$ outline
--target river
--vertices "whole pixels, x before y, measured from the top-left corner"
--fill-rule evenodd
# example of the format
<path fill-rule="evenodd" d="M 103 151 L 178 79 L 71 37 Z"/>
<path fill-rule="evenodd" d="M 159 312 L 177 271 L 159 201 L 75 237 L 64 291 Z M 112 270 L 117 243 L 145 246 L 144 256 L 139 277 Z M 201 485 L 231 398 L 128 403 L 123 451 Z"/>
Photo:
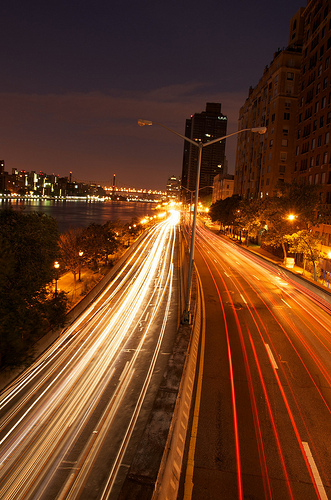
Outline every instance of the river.
<path fill-rule="evenodd" d="M 58 200 L 32 199 L 26 200 L 18 199 L 0 200 L 0 209 L 11 207 L 14 210 L 21 210 L 27 213 L 35 211 L 44 213 L 55 218 L 57 221 L 60 232 L 65 232 L 72 228 L 79 227 L 86 227 L 92 223 L 103 224 L 110 220 L 114 221 L 118 220 L 124 223 L 129 222 L 135 217 L 142 218 L 148 215 L 155 215 L 155 209 L 158 203 L 144 202 L 137 202 L 115 201 L 97 201 L 89 202 L 82 200 Z"/>

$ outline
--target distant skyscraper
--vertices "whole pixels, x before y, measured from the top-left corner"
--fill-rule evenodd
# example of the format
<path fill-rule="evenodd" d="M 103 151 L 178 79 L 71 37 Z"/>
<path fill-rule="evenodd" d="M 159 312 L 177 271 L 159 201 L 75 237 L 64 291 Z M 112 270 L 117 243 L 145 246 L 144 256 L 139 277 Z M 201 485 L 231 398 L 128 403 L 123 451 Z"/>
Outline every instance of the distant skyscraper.
<path fill-rule="evenodd" d="M 186 120 L 185 136 L 196 141 L 205 143 L 219 137 L 225 136 L 227 131 L 227 117 L 221 113 L 221 103 L 206 103 L 206 110 L 200 113 L 196 113 Z M 203 149 L 202 158 L 200 180 L 200 195 L 205 196 L 212 193 L 213 178 L 220 172 L 220 169 L 224 169 L 225 161 L 225 140 L 223 140 Z M 190 200 L 190 192 L 188 197 L 187 195 L 188 191 L 194 191 L 196 187 L 197 170 L 199 149 L 188 142 L 184 140 L 184 146 L 182 176 L 183 195 Z"/>
<path fill-rule="evenodd" d="M 169 177 L 168 180 L 166 189 L 167 195 L 169 200 L 178 201 L 179 199 L 180 192 L 181 180 L 180 178 L 173 175 L 174 176 Z"/>

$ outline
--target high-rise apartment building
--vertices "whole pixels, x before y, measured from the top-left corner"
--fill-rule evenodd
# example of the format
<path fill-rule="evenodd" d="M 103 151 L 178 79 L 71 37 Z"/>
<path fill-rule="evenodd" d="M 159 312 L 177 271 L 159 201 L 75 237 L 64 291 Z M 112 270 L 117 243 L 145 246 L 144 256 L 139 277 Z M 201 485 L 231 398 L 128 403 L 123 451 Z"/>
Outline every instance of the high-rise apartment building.
<path fill-rule="evenodd" d="M 206 103 L 206 110 L 200 113 L 196 113 L 186 120 L 185 136 L 193 140 L 204 143 L 226 135 L 227 127 L 227 117 L 221 113 L 221 103 Z M 205 196 L 212 193 L 213 179 L 220 171 L 224 167 L 225 161 L 225 140 L 203 148 L 202 156 L 200 182 L 200 187 L 201 195 Z M 183 196 L 189 199 L 191 194 L 187 191 L 193 192 L 196 188 L 196 183 L 199 149 L 185 140 L 184 145 L 182 177 Z"/>
<path fill-rule="evenodd" d="M 321 203 L 331 205 L 331 155 L 330 146 L 331 140 L 330 135 L 331 123 L 331 0 L 309 0 L 303 14 L 304 24 L 304 33 L 298 105 L 297 126 L 293 178 L 300 182 L 319 185 Z"/>
<path fill-rule="evenodd" d="M 270 65 L 265 67 L 263 75 L 256 87 L 249 90 L 249 95 L 239 114 L 238 130 L 255 127 L 267 126 L 267 133 L 262 135 L 245 132 L 238 135 L 235 174 L 234 193 L 248 199 L 261 198 L 274 195 L 277 191 L 276 186 L 279 181 L 290 182 L 293 162 L 295 131 L 298 101 L 303 29 L 302 13 L 304 9 L 302 7 L 291 20 L 289 39 L 289 44 L 287 48 L 276 52 Z"/>

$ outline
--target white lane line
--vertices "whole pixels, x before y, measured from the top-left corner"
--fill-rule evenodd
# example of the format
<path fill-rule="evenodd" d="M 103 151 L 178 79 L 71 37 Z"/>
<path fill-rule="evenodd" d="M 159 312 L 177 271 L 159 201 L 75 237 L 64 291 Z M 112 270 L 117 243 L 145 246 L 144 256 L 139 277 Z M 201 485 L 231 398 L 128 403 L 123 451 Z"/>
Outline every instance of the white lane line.
<path fill-rule="evenodd" d="M 303 447 L 311 469 L 321 500 L 328 500 L 322 481 L 320 476 L 315 462 L 310 450 L 310 448 L 307 442 L 302 442 Z"/>
<path fill-rule="evenodd" d="M 284 299 L 281 299 L 290 309 L 291 307 Z"/>
<path fill-rule="evenodd" d="M 119 378 L 120 383 L 124 377 L 125 376 L 128 369 L 128 367 L 130 363 L 131 362 L 127 361 L 123 370 Z"/>
<path fill-rule="evenodd" d="M 272 364 L 275 369 L 278 369 L 278 366 L 272 352 L 270 347 L 269 344 L 265 344 L 270 360 Z"/>
<path fill-rule="evenodd" d="M 242 294 L 240 293 L 241 298 L 244 303 L 247 304 L 247 302 Z"/>

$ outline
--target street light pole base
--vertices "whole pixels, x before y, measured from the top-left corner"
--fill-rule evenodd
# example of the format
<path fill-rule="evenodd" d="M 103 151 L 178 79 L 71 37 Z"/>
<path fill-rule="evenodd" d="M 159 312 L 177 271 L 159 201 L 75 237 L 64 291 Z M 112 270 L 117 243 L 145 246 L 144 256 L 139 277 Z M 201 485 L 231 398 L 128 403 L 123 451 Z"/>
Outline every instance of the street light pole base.
<path fill-rule="evenodd" d="M 183 313 L 182 322 L 183 324 L 187 324 L 190 325 L 191 323 L 191 315 L 190 311 L 185 310 Z"/>

